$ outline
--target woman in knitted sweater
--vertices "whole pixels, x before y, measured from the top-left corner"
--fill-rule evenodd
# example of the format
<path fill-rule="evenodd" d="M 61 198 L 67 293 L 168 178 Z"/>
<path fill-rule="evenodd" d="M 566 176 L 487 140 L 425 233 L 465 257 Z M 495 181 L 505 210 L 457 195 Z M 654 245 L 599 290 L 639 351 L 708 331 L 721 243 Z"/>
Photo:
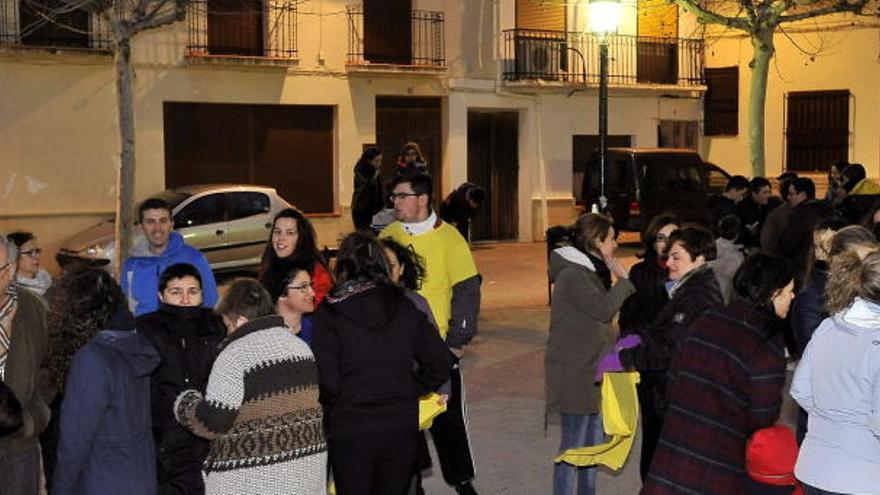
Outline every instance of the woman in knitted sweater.
<path fill-rule="evenodd" d="M 224 342 L 211 373 L 205 396 L 194 390 L 186 390 L 179 395 L 174 407 L 177 420 L 193 433 L 211 440 L 210 452 L 204 464 L 206 494 L 326 494 L 326 446 L 323 430 L 323 413 L 318 401 L 317 370 L 312 353 L 304 342 L 293 335 L 275 311 L 269 295 L 254 279 L 238 279 L 232 283 L 217 309 L 222 316 L 230 335 Z"/>

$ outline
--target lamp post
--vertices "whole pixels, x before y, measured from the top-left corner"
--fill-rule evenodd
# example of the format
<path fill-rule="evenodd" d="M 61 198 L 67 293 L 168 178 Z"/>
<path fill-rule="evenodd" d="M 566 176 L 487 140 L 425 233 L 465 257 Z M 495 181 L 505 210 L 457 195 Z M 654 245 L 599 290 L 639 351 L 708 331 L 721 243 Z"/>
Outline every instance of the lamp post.
<path fill-rule="evenodd" d="M 608 106 L 608 43 L 609 37 L 617 32 L 621 14 L 621 7 L 620 0 L 589 0 L 588 8 L 589 14 L 589 31 L 596 36 L 599 42 L 600 67 L 599 104 L 599 116 L 598 120 L 599 142 L 600 184 L 599 210 L 606 213 L 608 205 L 606 191 L 606 170 Z"/>

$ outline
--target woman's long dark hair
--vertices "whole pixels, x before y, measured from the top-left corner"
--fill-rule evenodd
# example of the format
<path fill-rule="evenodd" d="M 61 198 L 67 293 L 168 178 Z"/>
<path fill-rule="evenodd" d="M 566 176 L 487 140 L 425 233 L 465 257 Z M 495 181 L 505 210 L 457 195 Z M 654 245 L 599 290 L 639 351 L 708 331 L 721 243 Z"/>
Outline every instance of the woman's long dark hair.
<path fill-rule="evenodd" d="M 384 239 L 380 241 L 384 248 L 391 250 L 396 256 L 399 262 L 403 267 L 400 278 L 399 284 L 405 288 L 411 290 L 419 290 L 424 276 L 424 265 L 422 257 L 413 250 L 406 247 L 390 239 Z"/>
<path fill-rule="evenodd" d="M 50 369 L 53 384 L 59 391 L 63 386 L 73 357 L 95 334 L 107 328 L 116 313 L 127 311 L 125 296 L 118 284 L 106 271 L 96 268 L 87 268 L 80 270 L 66 273 L 55 288 L 46 295 L 50 308 L 47 319 L 51 344 Z"/>
<path fill-rule="evenodd" d="M 758 253 L 745 259 L 733 278 L 733 286 L 734 292 L 738 299 L 746 301 L 766 311 L 774 312 L 773 299 L 778 292 L 794 280 L 794 271 L 790 263 L 783 258 L 762 253 Z"/>
<path fill-rule="evenodd" d="M 349 282 L 358 281 L 371 281 L 381 285 L 393 287 L 398 287 L 390 278 L 390 266 L 384 251 L 384 247 L 371 232 L 359 231 L 348 235 L 343 241 L 338 251 L 334 273 L 338 286 L 342 286 Z"/>
<path fill-rule="evenodd" d="M 279 212 L 273 219 L 272 228 L 273 233 L 277 222 L 280 218 L 289 218 L 296 221 L 298 237 L 292 253 L 288 258 L 312 266 L 315 262 L 320 263 L 326 267 L 326 263 L 323 258 L 317 245 L 317 237 L 314 228 L 307 218 L 297 210 L 290 207 Z M 272 241 L 272 231 L 269 236 L 261 261 L 261 277 L 269 271 L 281 259 L 275 252 Z"/>

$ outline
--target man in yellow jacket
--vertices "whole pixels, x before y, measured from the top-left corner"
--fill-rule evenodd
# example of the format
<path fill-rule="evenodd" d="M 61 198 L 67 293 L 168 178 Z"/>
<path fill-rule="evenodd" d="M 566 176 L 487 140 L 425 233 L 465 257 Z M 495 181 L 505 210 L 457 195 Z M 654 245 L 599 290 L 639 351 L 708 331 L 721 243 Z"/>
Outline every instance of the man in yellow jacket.
<path fill-rule="evenodd" d="M 481 280 L 468 245 L 456 228 L 442 221 L 431 207 L 432 182 L 430 176 L 422 172 L 414 171 L 398 175 L 394 180 L 391 196 L 397 220 L 386 227 L 380 234 L 380 238 L 388 238 L 413 250 L 422 260 L 426 274 L 418 293 L 428 301 L 441 335 L 456 354 L 461 355 L 463 346 L 467 344 L 477 332 L 477 320 L 480 304 L 480 286 Z M 451 374 L 451 389 L 446 412 L 435 418 L 431 431 L 440 462 L 444 480 L 460 494 L 477 494 L 472 485 L 475 473 L 468 435 L 461 373 L 458 367 Z"/>

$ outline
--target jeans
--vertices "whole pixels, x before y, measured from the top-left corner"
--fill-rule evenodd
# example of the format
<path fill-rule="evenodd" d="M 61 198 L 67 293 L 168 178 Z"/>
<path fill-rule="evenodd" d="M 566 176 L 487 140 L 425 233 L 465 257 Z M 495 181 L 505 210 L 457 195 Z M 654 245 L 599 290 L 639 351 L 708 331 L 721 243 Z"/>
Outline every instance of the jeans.
<path fill-rule="evenodd" d="M 836 492 L 832 492 L 824 490 L 802 483 L 802 488 L 805 495 L 843 495 Z"/>
<path fill-rule="evenodd" d="M 35 495 L 40 492 L 41 472 L 41 457 L 39 446 L 36 442 L 32 449 L 15 455 L 0 455 L 0 495 Z"/>
<path fill-rule="evenodd" d="M 601 414 L 583 415 L 561 414 L 561 439 L 559 451 L 560 454 L 569 449 L 595 445 L 604 441 L 604 434 Z M 597 467 L 576 467 L 563 462 L 554 465 L 554 480 L 553 495 L 594 495 L 596 490 Z"/>

